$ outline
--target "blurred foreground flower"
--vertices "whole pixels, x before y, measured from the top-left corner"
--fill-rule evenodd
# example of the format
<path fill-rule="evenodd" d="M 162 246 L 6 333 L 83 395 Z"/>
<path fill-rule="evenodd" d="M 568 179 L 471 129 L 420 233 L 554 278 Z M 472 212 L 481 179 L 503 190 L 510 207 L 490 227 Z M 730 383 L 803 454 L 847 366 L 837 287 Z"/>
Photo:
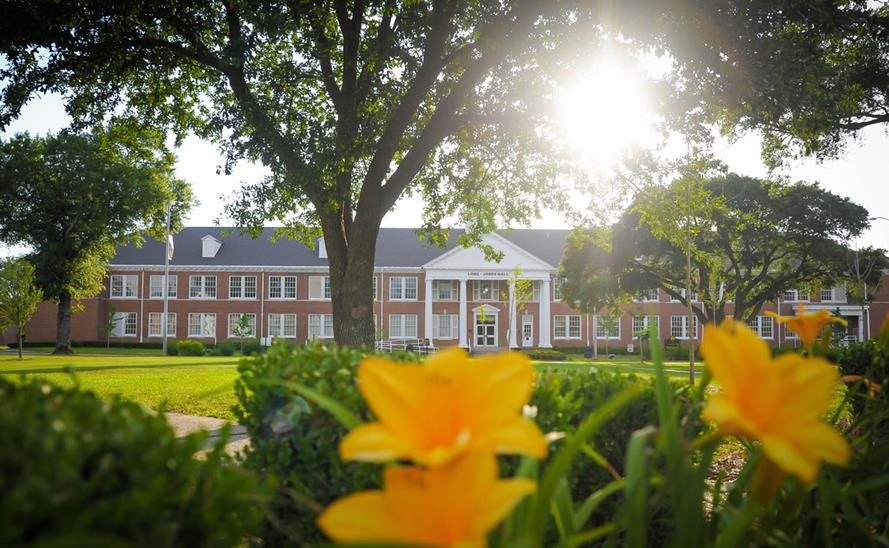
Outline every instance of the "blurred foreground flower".
<path fill-rule="evenodd" d="M 805 314 L 805 304 L 800 304 L 797 316 L 783 316 L 771 311 L 765 311 L 765 314 L 775 318 L 778 324 L 786 324 L 789 329 L 798 335 L 802 342 L 808 347 L 812 345 L 818 336 L 822 328 L 829 323 L 836 323 L 846 326 L 847 321 L 839 317 L 833 316 L 826 310 L 819 310 L 813 313 Z"/>
<path fill-rule="evenodd" d="M 358 376 L 359 388 L 378 421 L 358 426 L 345 437 L 339 447 L 342 459 L 378 462 L 406 459 L 432 467 L 441 466 L 469 451 L 483 451 L 504 454 L 523 454 L 538 458 L 546 457 L 547 445 L 543 435 L 535 423 L 522 416 L 523 406 L 528 403 L 533 388 L 534 368 L 525 354 L 509 353 L 480 358 L 470 358 L 463 349 L 440 351 L 429 357 L 424 364 L 404 364 L 378 358 L 366 358 L 359 367 Z"/>
<path fill-rule="evenodd" d="M 768 345 L 743 324 L 727 320 L 719 327 L 707 326 L 701 349 L 708 370 L 721 385 L 721 391 L 710 396 L 704 411 L 705 418 L 717 422 L 722 433 L 759 440 L 766 457 L 781 469 L 810 484 L 817 477 L 822 461 L 845 465 L 850 457 L 849 446 L 841 434 L 823 420 L 833 398 L 839 379 L 837 368 L 821 358 L 808 358 L 794 353 L 772 358 Z"/>
<path fill-rule="evenodd" d="M 392 466 L 385 470 L 383 490 L 359 492 L 334 502 L 318 519 L 319 526 L 333 541 L 346 543 L 367 542 L 381 542 L 431 546 L 485 546 L 487 533 L 506 517 L 523 497 L 535 491 L 536 483 L 527 479 L 498 480 L 496 457 L 489 453 L 470 453 L 443 467 L 430 469 L 406 466 Z"/>

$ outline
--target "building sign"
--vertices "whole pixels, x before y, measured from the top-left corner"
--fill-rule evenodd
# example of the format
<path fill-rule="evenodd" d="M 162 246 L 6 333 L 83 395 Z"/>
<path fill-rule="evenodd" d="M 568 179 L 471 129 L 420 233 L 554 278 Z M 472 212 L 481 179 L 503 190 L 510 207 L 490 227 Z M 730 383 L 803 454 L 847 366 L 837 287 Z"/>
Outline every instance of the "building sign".
<path fill-rule="evenodd" d="M 508 272 L 502 271 L 480 272 L 476 271 L 474 272 L 467 272 L 467 277 L 472 278 L 485 278 L 492 277 L 501 278 L 505 278 L 509 277 L 510 273 Z"/>

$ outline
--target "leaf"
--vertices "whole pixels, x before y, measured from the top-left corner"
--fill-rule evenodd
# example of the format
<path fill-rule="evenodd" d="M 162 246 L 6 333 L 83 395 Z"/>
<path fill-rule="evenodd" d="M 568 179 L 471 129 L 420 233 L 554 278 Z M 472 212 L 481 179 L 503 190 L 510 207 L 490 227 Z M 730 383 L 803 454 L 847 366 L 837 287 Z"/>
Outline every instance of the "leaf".
<path fill-rule="evenodd" d="M 257 384 L 261 384 L 282 386 L 296 393 L 314 403 L 329 413 L 335 418 L 348 430 L 352 429 L 362 423 L 355 415 L 339 402 L 313 389 L 298 383 L 278 381 L 266 381 L 262 380 Z"/>
<path fill-rule="evenodd" d="M 648 438 L 655 432 L 651 426 L 634 432 L 628 444 L 625 473 L 626 493 L 622 519 L 626 533 L 625 543 L 629 548 L 641 548 L 646 546 L 647 526 L 647 508 L 649 480 L 648 475 L 648 460 L 645 453 L 648 448 Z"/>

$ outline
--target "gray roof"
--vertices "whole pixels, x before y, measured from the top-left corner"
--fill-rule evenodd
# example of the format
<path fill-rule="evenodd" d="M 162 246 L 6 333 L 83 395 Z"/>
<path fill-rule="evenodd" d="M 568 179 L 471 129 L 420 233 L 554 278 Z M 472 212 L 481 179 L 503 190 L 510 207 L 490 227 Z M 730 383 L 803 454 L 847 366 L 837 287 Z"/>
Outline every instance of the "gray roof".
<path fill-rule="evenodd" d="M 266 228 L 258 238 L 254 239 L 242 234 L 235 229 L 220 227 L 188 227 L 174 235 L 175 252 L 171 265 L 239 266 L 327 266 L 327 259 L 319 259 L 317 249 L 310 249 L 302 243 L 284 238 L 272 243 L 274 228 Z M 375 266 L 380 267 L 419 267 L 456 246 L 456 241 L 462 230 L 452 230 L 448 244 L 442 248 L 431 246 L 425 247 L 413 228 L 381 228 L 376 247 Z M 551 230 L 521 229 L 499 232 L 502 236 L 530 253 L 554 266 L 559 266 L 568 230 Z M 137 247 L 132 244 L 120 247 L 110 263 L 114 265 L 163 265 L 164 243 L 148 237 L 142 247 Z M 202 258 L 202 238 L 209 234 L 224 243 L 214 258 Z"/>

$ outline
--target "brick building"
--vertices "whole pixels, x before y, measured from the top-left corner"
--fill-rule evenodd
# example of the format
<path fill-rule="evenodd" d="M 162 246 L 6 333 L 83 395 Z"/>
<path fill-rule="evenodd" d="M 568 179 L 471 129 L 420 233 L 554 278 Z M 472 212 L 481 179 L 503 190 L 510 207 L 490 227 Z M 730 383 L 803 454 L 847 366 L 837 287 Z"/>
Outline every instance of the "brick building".
<path fill-rule="evenodd" d="M 625 348 L 642 328 L 655 321 L 661 339 L 688 340 L 689 330 L 684 307 L 662 290 L 652 289 L 641 296 L 638 302 L 624 306 L 624 314 L 615 325 L 576 311 L 561 301 L 557 274 L 567 230 L 517 230 L 485 236 L 485 242 L 504 253 L 500 263 L 487 262 L 481 250 L 458 247 L 455 234 L 445 248 L 425 248 L 412 229 L 382 228 L 378 239 L 374 277 L 377 335 L 380 340 L 431 340 L 435 347 L 456 346 L 484 349 L 515 347 L 579 347 L 597 344 Z M 208 343 L 237 339 L 233 327 L 245 313 L 251 323 L 251 337 L 302 341 L 333 336 L 328 270 L 323 240 L 314 250 L 292 240 L 271 241 L 271 228 L 256 240 L 216 228 L 190 227 L 175 235 L 175 255 L 170 265 L 168 334 L 171 339 L 198 339 Z M 83 310 L 72 319 L 72 341 L 103 341 L 103 326 L 114 316 L 113 342 L 161 342 L 164 244 L 150 239 L 143 247 L 124 246 L 111 261 L 105 290 L 99 296 L 82 301 Z M 889 283 L 884 283 L 870 307 L 848 302 L 843 287 L 825 289 L 812 296 L 789 290 L 765 308 L 791 315 L 803 301 L 811 309 L 839 310 L 849 321 L 849 338 L 862 340 L 876 333 L 889 308 Z M 26 330 L 29 342 L 50 342 L 55 340 L 56 307 L 43 302 Z M 769 316 L 759 315 L 750 325 L 775 345 L 796 343 L 792 333 L 778 328 Z M 529 301 L 517 307 L 512 302 L 509 278 L 516 268 L 533 284 Z M 14 340 L 14 329 L 5 334 L 7 342 Z M 693 336 L 701 336 L 697 324 Z"/>

